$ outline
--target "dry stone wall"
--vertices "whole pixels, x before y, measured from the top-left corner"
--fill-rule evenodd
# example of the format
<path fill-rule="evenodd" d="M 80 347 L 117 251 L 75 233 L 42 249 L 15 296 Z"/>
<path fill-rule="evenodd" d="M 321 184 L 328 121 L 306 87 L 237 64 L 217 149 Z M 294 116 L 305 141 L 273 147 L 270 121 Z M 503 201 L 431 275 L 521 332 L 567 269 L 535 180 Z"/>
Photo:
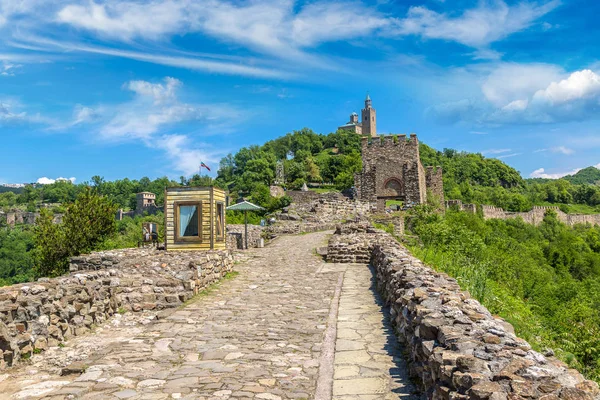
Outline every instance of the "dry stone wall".
<path fill-rule="evenodd" d="M 579 373 L 552 356 L 545 356 L 533 350 L 526 341 L 517 337 L 511 325 L 500 318 L 493 315 L 467 292 L 461 290 L 456 281 L 445 274 L 436 272 L 415 258 L 389 235 L 380 231 L 344 233 L 341 228 L 339 238 L 331 238 L 332 247 L 347 242 L 347 253 L 356 254 L 358 259 L 364 260 L 364 249 L 370 250 L 370 262 L 375 271 L 377 285 L 389 308 L 398 339 L 405 344 L 412 376 L 419 382 L 424 393 L 431 399 L 507 400 L 528 399 L 553 400 L 600 400 L 600 391 L 596 383 L 587 380 Z M 344 253 L 341 246 L 336 252 Z"/>
<path fill-rule="evenodd" d="M 558 207 L 552 206 L 534 206 L 532 210 L 527 212 L 508 212 L 499 207 L 487 205 L 482 205 L 481 208 L 484 219 L 501 219 L 505 220 L 513 218 L 522 218 L 527 223 L 535 225 L 539 225 L 543 220 L 546 211 L 550 210 L 555 212 L 559 220 L 567 225 L 572 226 L 579 224 L 585 224 L 600 225 L 600 214 L 567 214 L 561 211 Z M 478 208 L 473 204 L 464 204 L 459 200 L 451 200 L 446 202 L 446 208 L 454 208 L 468 212 L 475 213 Z"/>
<path fill-rule="evenodd" d="M 245 225 L 241 224 L 228 224 L 226 229 L 227 231 L 227 248 L 231 250 L 243 249 L 245 246 Z M 249 224 L 247 228 L 248 234 L 248 247 L 251 248 L 259 247 L 261 238 L 263 238 L 264 227 L 257 225 L 251 225 Z"/>
<path fill-rule="evenodd" d="M 72 258 L 70 266 L 71 273 L 66 276 L 51 279 L 45 278 L 33 283 L 16 285 L 0 288 L 0 369 L 10 366 L 23 357 L 27 357 L 37 350 L 44 350 L 49 346 L 54 346 L 74 335 L 81 335 L 89 332 L 94 325 L 101 323 L 117 312 L 128 310 L 136 312 L 147 310 L 160 310 L 178 306 L 206 286 L 220 279 L 233 268 L 233 258 L 229 251 L 183 252 L 169 253 L 145 249 L 125 249 L 98 253 Z"/>
<path fill-rule="evenodd" d="M 339 222 L 350 219 L 360 218 L 369 214 L 376 210 L 376 204 L 370 201 L 354 200 L 339 193 L 326 193 L 320 194 L 313 192 L 297 192 L 300 193 L 310 193 L 309 197 L 303 198 L 301 197 L 299 201 L 295 200 L 290 206 L 285 208 L 282 212 L 274 214 L 275 218 L 280 221 L 302 221 L 314 223 L 326 223 Z"/>

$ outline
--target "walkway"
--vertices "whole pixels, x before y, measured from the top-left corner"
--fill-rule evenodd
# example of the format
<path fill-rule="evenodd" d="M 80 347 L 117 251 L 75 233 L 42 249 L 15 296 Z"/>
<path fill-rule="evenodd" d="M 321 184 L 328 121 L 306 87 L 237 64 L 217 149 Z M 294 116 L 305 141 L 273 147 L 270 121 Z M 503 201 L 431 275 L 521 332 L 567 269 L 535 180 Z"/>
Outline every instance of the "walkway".
<path fill-rule="evenodd" d="M 43 362 L 34 372 L 28 365 L 8 372 L 8 376 L 0 374 L 0 398 L 63 400 L 73 398 L 96 399 L 258 399 L 269 400 L 292 399 L 396 399 L 410 392 L 400 354 L 381 306 L 371 288 L 371 274 L 366 265 L 327 264 L 314 254 L 314 249 L 325 244 L 326 236 L 323 232 L 306 235 L 281 237 L 267 248 L 249 250 L 249 260 L 235 266 L 239 275 L 159 321 L 148 325 L 100 330 L 93 335 L 74 340 L 100 343 L 81 375 L 56 376 L 44 370 Z M 53 351 L 69 351 L 75 344 L 67 342 L 67 347 Z"/>

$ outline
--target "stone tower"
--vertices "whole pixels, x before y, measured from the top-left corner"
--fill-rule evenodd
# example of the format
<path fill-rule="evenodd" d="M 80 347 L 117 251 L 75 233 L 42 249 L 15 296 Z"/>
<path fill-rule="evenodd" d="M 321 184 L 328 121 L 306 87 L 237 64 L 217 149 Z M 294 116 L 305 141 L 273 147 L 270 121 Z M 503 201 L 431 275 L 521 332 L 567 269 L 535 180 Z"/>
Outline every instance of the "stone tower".
<path fill-rule="evenodd" d="M 136 212 L 140 212 L 139 213 L 143 212 L 144 208 L 152 206 L 155 206 L 155 202 L 156 196 L 154 193 L 148 192 L 141 192 L 136 194 Z"/>
<path fill-rule="evenodd" d="M 371 99 L 368 93 L 365 100 L 365 107 L 362 111 L 362 134 L 369 135 L 373 137 L 376 136 L 376 109 L 372 108 Z"/>

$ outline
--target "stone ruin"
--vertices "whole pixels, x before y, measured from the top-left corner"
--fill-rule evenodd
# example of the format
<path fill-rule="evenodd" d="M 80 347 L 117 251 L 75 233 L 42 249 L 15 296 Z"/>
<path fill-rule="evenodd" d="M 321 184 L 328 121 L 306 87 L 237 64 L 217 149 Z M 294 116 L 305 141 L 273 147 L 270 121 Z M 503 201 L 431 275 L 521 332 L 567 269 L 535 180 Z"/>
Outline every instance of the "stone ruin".
<path fill-rule="evenodd" d="M 37 282 L 14 285 L 0 288 L 0 370 L 12 365 L 36 351 L 45 350 L 50 346 L 55 346 L 70 337 L 89 333 L 92 327 L 105 321 L 114 314 L 124 310 L 136 312 L 147 311 L 157 311 L 177 307 L 210 284 L 220 279 L 233 268 L 233 258 L 229 250 L 217 250 L 201 252 L 181 252 L 169 253 L 148 249 L 122 249 L 95 253 L 70 259 L 70 274 L 53 279 L 43 278 Z"/>
<path fill-rule="evenodd" d="M 384 211 L 386 200 L 400 200 L 412 204 L 421 204 L 426 202 L 429 196 L 433 196 L 443 204 L 444 198 L 441 167 L 428 167 L 424 168 L 420 160 L 419 143 L 416 134 L 411 134 L 407 141 L 406 135 L 377 136 L 373 138 L 363 137 L 361 143 L 363 168 L 361 173 L 355 175 L 355 186 L 357 197 L 362 200 L 376 202 L 378 212 Z"/>
<path fill-rule="evenodd" d="M 556 213 L 558 220 L 569 226 L 573 226 L 577 224 L 583 224 L 600 225 L 600 214 L 567 214 L 562 211 L 556 206 L 534 206 L 529 212 L 511 212 L 503 210 L 502 208 L 488 205 L 481 205 L 481 211 L 484 219 L 501 219 L 505 220 L 515 218 L 520 218 L 525 222 L 529 224 L 538 225 L 542 222 L 547 211 L 552 211 Z M 477 205 L 473 204 L 465 204 L 458 200 L 448 200 L 446 203 L 446 209 L 454 209 L 467 212 L 474 214 L 477 213 Z"/>

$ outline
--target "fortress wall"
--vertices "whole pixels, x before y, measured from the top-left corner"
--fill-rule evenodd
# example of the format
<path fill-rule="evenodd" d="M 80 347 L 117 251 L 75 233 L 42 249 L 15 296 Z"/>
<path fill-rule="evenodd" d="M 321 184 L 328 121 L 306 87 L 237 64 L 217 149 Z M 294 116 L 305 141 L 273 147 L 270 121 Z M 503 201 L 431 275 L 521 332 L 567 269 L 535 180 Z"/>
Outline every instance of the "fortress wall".
<path fill-rule="evenodd" d="M 551 210 L 555 212 L 559 221 L 571 226 L 578 224 L 585 224 L 600 225 L 600 214 L 567 214 L 562 211 L 556 206 L 534 206 L 529 212 L 511 212 L 505 211 L 501 208 L 488 205 L 481 205 L 484 219 L 501 219 L 505 220 L 513 218 L 522 218 L 524 222 L 535 225 L 539 225 L 543 221 L 546 211 Z M 464 204 L 459 200 L 449 200 L 445 202 L 447 208 L 454 208 L 463 211 L 475 213 L 477 207 L 473 204 Z"/>
<path fill-rule="evenodd" d="M 434 168 L 433 166 L 429 166 L 425 168 L 426 186 L 427 190 L 434 196 L 441 201 L 442 205 L 444 201 L 443 181 L 442 176 L 442 168 L 440 167 Z"/>
<path fill-rule="evenodd" d="M 130 310 L 136 312 L 176 307 L 210 284 L 220 279 L 233 268 L 233 258 L 229 251 L 185 252 L 169 253 L 146 249 L 123 249 L 96 253 L 72 258 L 68 275 L 52 279 L 44 278 L 32 283 L 14 285 L 0 288 L 0 370 L 12 365 L 31 354 L 35 349 L 44 350 L 49 346 L 56 346 L 69 337 L 88 333 L 93 326 L 100 323 L 121 310 Z"/>
<path fill-rule="evenodd" d="M 329 251 L 336 262 L 367 262 L 367 253 L 376 276 L 377 287 L 388 306 L 398 340 L 404 344 L 408 356 L 410 373 L 420 385 L 427 399 L 499 400 L 534 399 L 547 400 L 570 399 L 592 400 L 600 398 L 600 390 L 595 382 L 585 380 L 583 376 L 554 357 L 547 357 L 533 350 L 526 341 L 516 336 L 512 326 L 501 318 L 493 316 L 485 307 L 460 288 L 456 280 L 425 265 L 385 232 L 369 229 L 353 231 L 349 229 L 338 229 L 339 234 L 331 236 Z"/>
<path fill-rule="evenodd" d="M 13 227 L 16 225 L 35 225 L 36 221 L 40 214 L 36 212 L 16 211 L 9 211 L 11 212 L 4 213 L 0 212 L 0 219 L 8 225 L 8 226 Z M 53 223 L 58 223 L 62 222 L 63 214 L 54 214 L 53 219 Z"/>

